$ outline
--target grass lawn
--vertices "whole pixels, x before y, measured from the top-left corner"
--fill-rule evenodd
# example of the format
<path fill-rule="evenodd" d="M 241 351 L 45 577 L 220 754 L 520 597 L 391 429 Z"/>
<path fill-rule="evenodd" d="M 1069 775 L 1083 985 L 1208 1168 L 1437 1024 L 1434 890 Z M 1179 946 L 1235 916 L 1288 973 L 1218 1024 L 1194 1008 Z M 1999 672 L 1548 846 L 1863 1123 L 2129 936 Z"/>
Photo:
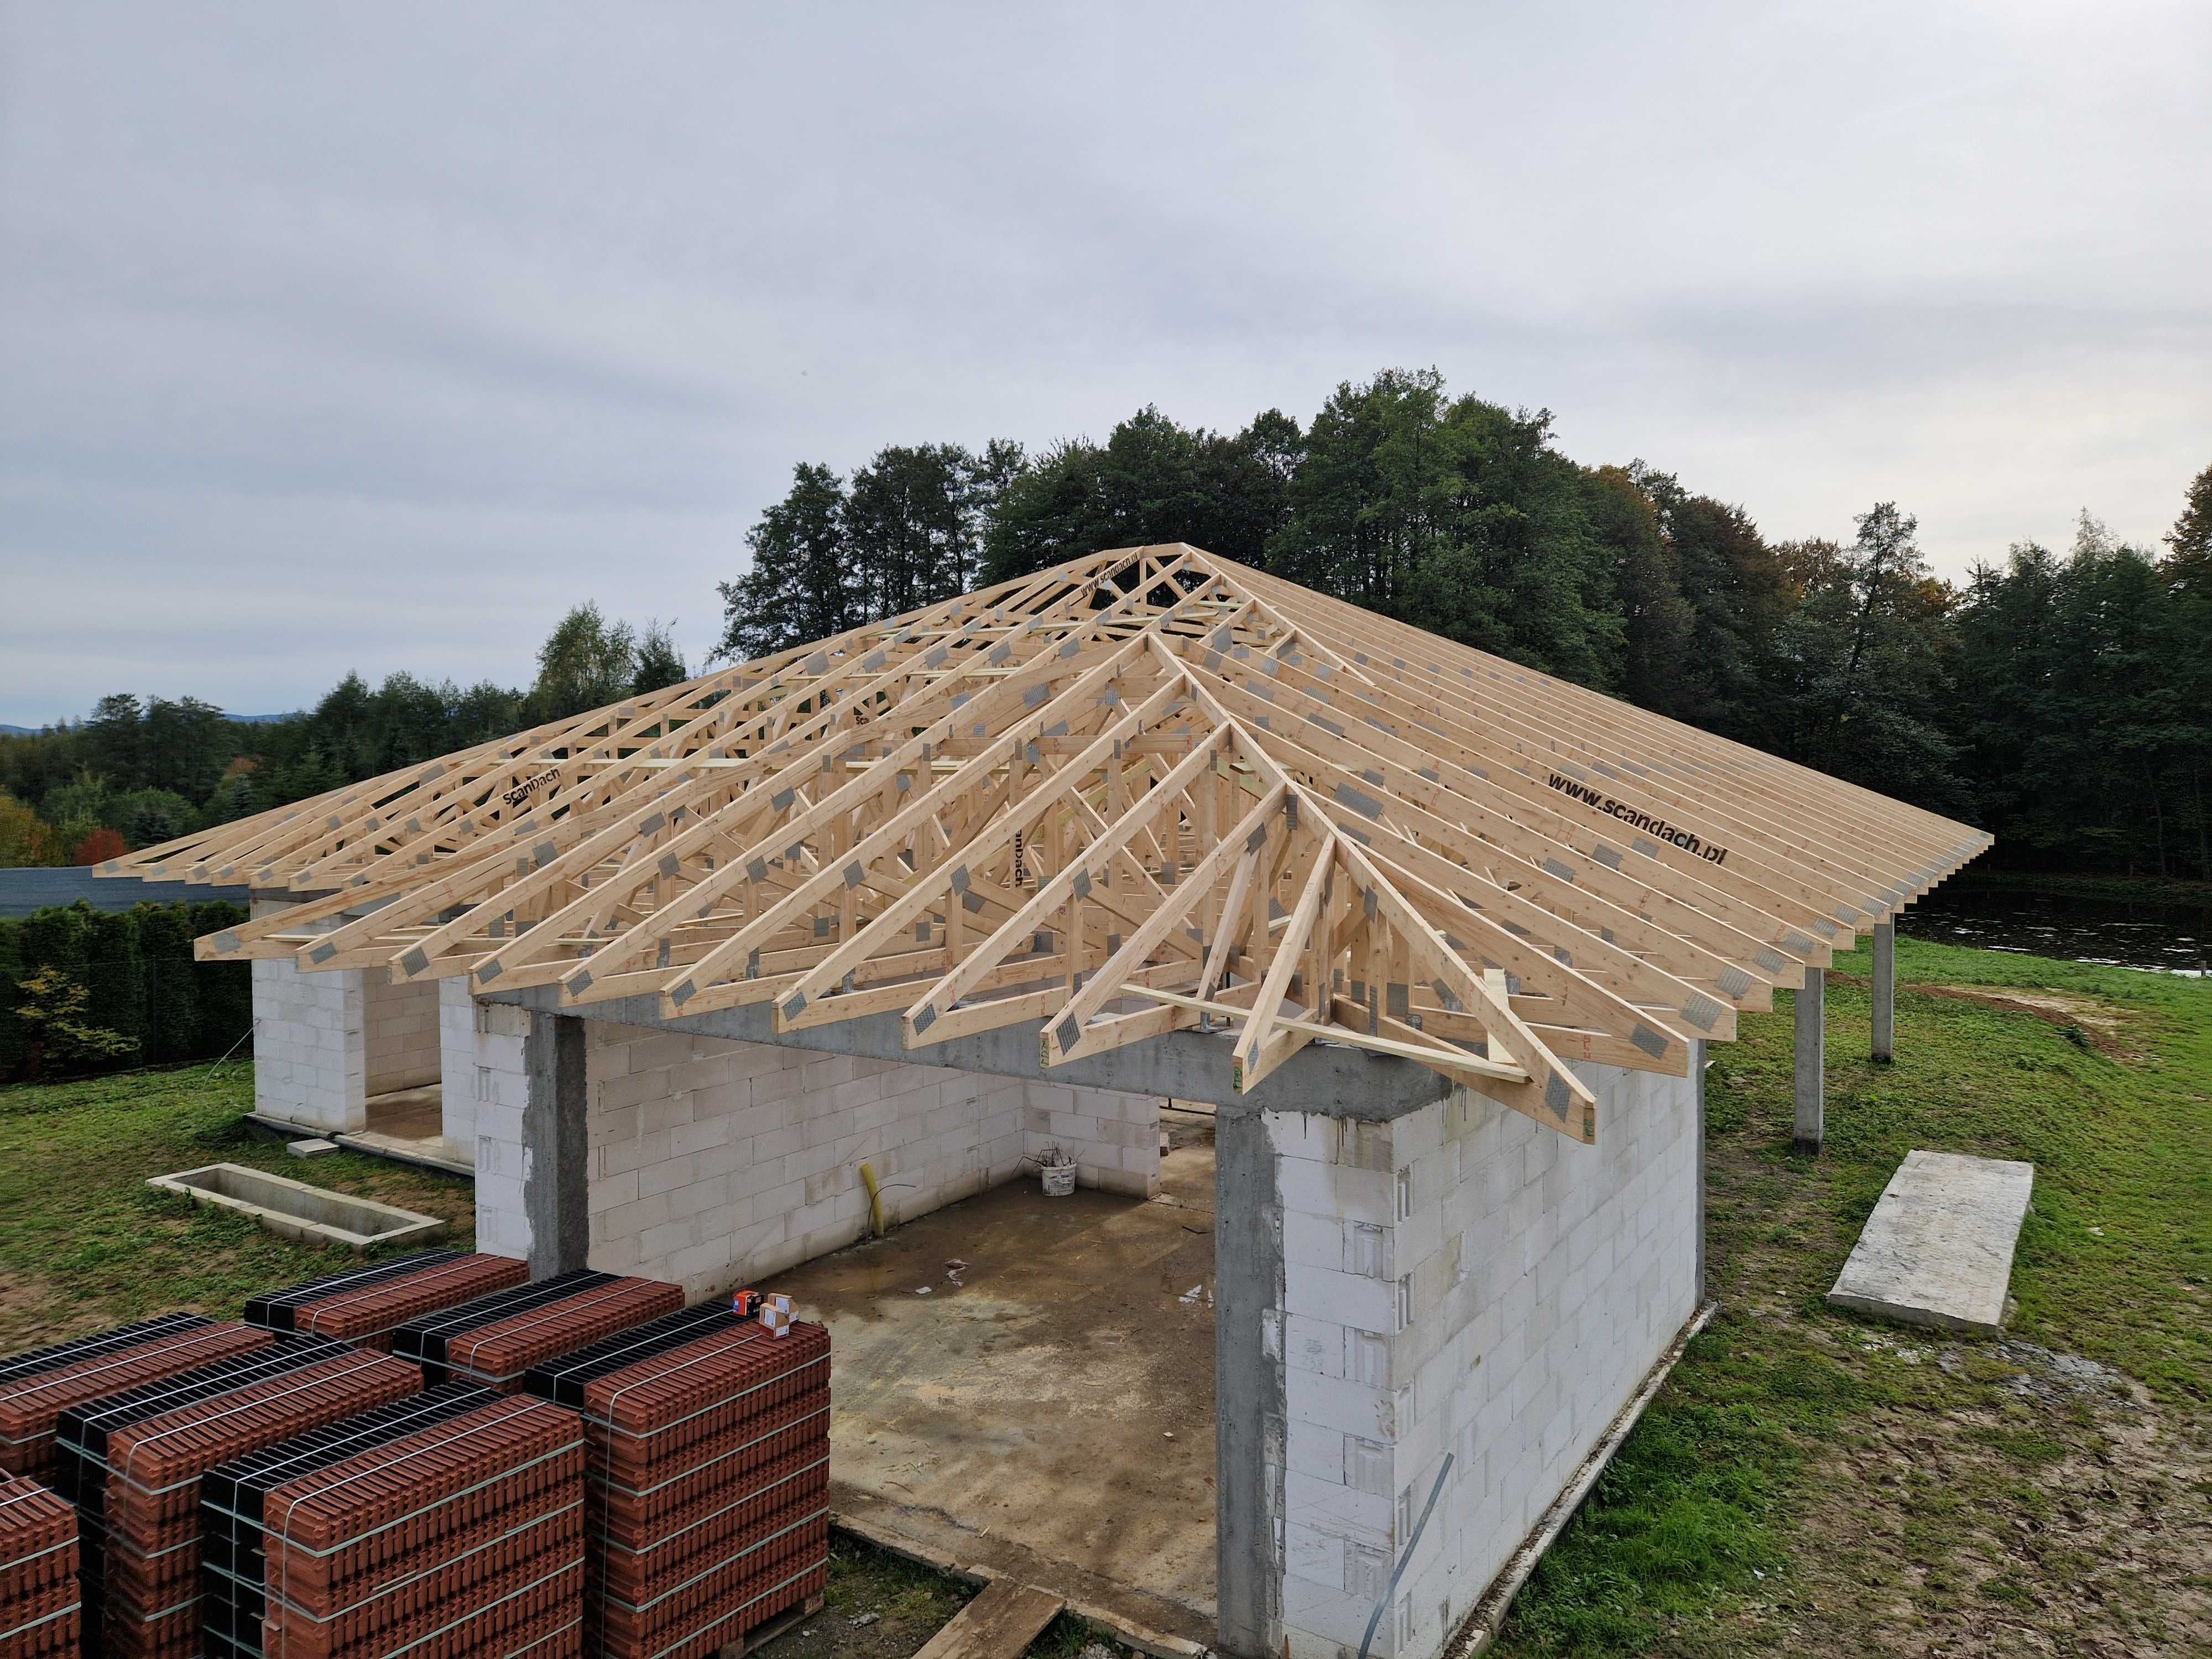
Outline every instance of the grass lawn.
<path fill-rule="evenodd" d="M 1715 1050 L 1708 1086 L 1711 1271 L 1723 1307 L 1516 1606 L 1499 1650 L 1507 1655 L 2212 1652 L 2212 984 L 1901 939 L 1896 1066 L 1868 1063 L 1867 956 L 1839 958 L 1828 990 L 1828 1146 L 1816 1161 L 1790 1152 L 1790 999 Z M 252 1073 L 236 1065 L 0 1090 L 0 1353 L 175 1307 L 233 1316 L 249 1294 L 345 1266 L 345 1254 L 289 1243 L 239 1219 L 145 1189 L 146 1176 L 221 1160 L 255 1164 L 451 1218 L 462 1249 L 473 1224 L 467 1183 L 343 1153 L 303 1164 L 242 1130 Z M 2019 1309 L 2001 1340 L 1942 1339 L 1830 1310 L 1820 1299 L 1895 1164 L 1914 1146 L 2030 1159 L 2038 1182 L 2012 1282 Z M 826 1609 L 774 1645 L 773 1659 L 905 1659 L 973 1590 L 840 1537 Z M 1036 1651 L 1071 1659 L 1091 1634 L 1063 1618 Z"/>
<path fill-rule="evenodd" d="M 473 1248 L 473 1190 L 470 1182 L 343 1152 L 302 1161 L 251 1132 L 240 1118 L 253 1100 L 251 1066 L 233 1062 L 210 1074 L 208 1065 L 0 1089 L 0 1353 L 14 1352 L 171 1310 L 234 1318 L 251 1295 L 342 1269 L 358 1260 L 343 1249 L 296 1243 L 266 1231 L 247 1218 L 146 1188 L 147 1177 L 219 1162 L 242 1164 L 445 1218 L 451 1224 L 441 1246 Z"/>

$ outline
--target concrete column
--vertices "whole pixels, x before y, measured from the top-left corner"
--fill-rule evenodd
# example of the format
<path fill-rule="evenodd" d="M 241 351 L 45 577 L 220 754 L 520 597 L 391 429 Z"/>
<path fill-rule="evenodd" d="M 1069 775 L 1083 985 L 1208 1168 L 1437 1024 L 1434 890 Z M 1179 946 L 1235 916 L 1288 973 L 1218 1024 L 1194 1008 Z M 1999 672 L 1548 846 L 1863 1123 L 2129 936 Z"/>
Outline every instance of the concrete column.
<path fill-rule="evenodd" d="M 1805 986 L 1796 994 L 1794 1094 L 1795 1108 L 1795 1148 L 1801 1152 L 1817 1155 L 1824 1141 L 1824 969 L 1808 966 L 1805 971 Z"/>
<path fill-rule="evenodd" d="M 1243 1659 L 1273 1659 L 1282 1633 L 1281 1520 L 1285 1384 L 1283 1356 L 1284 1245 L 1275 1159 L 1264 1120 L 1255 1109 L 1222 1106 L 1216 1119 L 1217 1196 L 1216 1210 L 1217 1589 L 1219 1651 Z"/>
<path fill-rule="evenodd" d="M 1706 1085 L 1707 1044 L 1702 1040 L 1692 1040 L 1690 1044 L 1691 1079 L 1694 1100 L 1696 1192 L 1695 1261 L 1692 1281 L 1697 1302 L 1701 1305 L 1710 1294 L 1706 1273 L 1707 1182 L 1705 1136 L 1706 1129 Z"/>
<path fill-rule="evenodd" d="M 532 1012 L 525 1046 L 526 1097 L 523 1115 L 524 1206 L 531 1232 L 529 1266 L 533 1280 L 586 1267 L 588 1243 L 586 1027 L 580 1018 Z"/>
<path fill-rule="evenodd" d="M 1895 933 L 1893 919 L 1875 924 L 1872 945 L 1872 1028 L 1871 1058 L 1879 1064 L 1893 1063 L 1894 1053 Z"/>

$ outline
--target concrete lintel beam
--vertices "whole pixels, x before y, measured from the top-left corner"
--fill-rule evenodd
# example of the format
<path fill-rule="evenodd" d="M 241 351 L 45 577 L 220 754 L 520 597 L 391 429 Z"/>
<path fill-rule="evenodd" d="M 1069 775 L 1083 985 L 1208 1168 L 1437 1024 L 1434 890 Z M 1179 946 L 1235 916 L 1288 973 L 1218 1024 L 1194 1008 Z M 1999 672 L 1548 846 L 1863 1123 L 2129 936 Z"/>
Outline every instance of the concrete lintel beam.
<path fill-rule="evenodd" d="M 1226 1034 L 1175 1033 L 1047 1070 L 1038 1063 L 1041 1021 L 1033 1020 L 922 1048 L 905 1048 L 900 1016 L 888 1012 L 779 1035 L 773 1030 L 771 1007 L 766 1002 L 667 1020 L 659 1016 L 654 997 L 618 999 L 563 1007 L 553 986 L 486 994 L 480 1000 L 581 1018 L 842 1055 L 908 1062 L 1030 1080 L 1199 1101 L 1231 1109 L 1291 1111 L 1373 1121 L 1395 1120 L 1450 1093 L 1451 1084 L 1417 1062 L 1322 1042 L 1310 1044 L 1247 1095 L 1232 1089 L 1232 1041 Z"/>

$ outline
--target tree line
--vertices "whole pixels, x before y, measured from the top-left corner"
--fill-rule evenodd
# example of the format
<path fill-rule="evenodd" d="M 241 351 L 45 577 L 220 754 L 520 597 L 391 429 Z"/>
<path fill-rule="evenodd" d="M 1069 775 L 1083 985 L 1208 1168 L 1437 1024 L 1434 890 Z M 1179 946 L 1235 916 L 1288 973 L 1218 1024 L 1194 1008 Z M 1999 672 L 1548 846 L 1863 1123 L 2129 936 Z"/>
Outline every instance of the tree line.
<path fill-rule="evenodd" d="M 538 676 L 527 689 L 422 680 L 402 672 L 374 686 L 349 672 L 310 710 L 273 720 L 237 721 L 203 700 L 104 696 L 87 719 L 27 735 L 0 734 L 0 866 L 87 864 L 177 837 L 684 680 L 690 673 L 665 626 L 612 621 L 589 603 L 569 611 L 539 647 Z"/>
<path fill-rule="evenodd" d="M 1843 538 L 1769 539 L 1749 514 L 1643 461 L 1583 466 L 1558 450 L 1548 415 L 1449 392 L 1435 372 L 1390 370 L 1336 387 L 1309 424 L 1270 408 L 1234 433 L 1186 427 L 1147 406 L 1096 440 L 1062 439 L 1030 455 L 1018 443 L 888 445 L 848 477 L 810 461 L 747 534 L 750 568 L 720 587 L 726 619 L 717 656 L 741 660 L 1112 546 L 1181 541 L 1993 830 L 1996 861 L 2019 867 L 2212 879 L 2212 466 L 2185 487 L 2179 519 L 2159 550 L 2120 544 L 2085 512 L 2064 552 L 2025 540 L 1955 585 L 1932 575 L 1917 544 L 1917 520 L 1896 502 L 1873 503 Z"/>
<path fill-rule="evenodd" d="M 1390 370 L 1336 387 L 1309 423 L 1270 408 L 1233 433 L 1184 426 L 1148 405 L 1097 440 L 888 445 L 847 474 L 808 460 L 747 533 L 748 568 L 720 586 L 725 623 L 712 660 L 744 660 L 1109 547 L 1182 540 L 1439 634 L 1992 830 L 1997 861 L 2014 867 L 2212 878 L 2212 466 L 2186 487 L 2174 530 L 2156 550 L 2119 544 L 2086 512 L 2063 552 L 2026 540 L 1955 585 L 1929 573 L 1908 510 L 1875 502 L 1839 538 L 1770 539 L 1749 514 L 1643 461 L 1585 466 L 1559 452 L 1548 415 L 1449 392 L 1435 372 Z M 245 726 L 196 701 L 107 697 L 87 720 L 28 738 L 0 738 L 0 863 L 55 861 L 145 845 L 683 679 L 688 672 L 663 628 L 635 629 L 580 606 L 553 631 L 530 689 L 348 677 L 307 714 Z"/>

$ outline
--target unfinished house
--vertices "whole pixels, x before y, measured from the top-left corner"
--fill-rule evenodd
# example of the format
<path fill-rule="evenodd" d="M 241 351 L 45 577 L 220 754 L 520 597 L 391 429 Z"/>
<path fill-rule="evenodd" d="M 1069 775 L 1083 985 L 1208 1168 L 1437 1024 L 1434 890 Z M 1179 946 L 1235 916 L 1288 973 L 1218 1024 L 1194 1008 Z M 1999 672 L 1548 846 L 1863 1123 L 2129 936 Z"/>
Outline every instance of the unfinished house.
<path fill-rule="evenodd" d="M 1987 844 L 1975 830 L 1181 545 L 1111 551 L 134 855 L 111 873 L 252 886 L 255 919 L 199 943 L 204 958 L 255 963 L 261 1115 L 299 1127 L 374 1134 L 377 1103 L 441 1081 L 431 1136 L 476 1181 L 480 1243 L 549 1273 L 580 1266 L 678 1279 L 696 1297 L 747 1283 L 789 1291 L 836 1334 L 836 1505 L 847 1522 L 923 1555 L 1043 1583 L 1157 1651 L 1425 1659 L 1473 1631 L 1701 1312 L 1703 1049 L 1788 987 L 1810 1002 L 1832 951 L 1875 929 Z M 1078 1190 L 1047 1198 L 1034 1172 L 1066 1158 Z"/>

